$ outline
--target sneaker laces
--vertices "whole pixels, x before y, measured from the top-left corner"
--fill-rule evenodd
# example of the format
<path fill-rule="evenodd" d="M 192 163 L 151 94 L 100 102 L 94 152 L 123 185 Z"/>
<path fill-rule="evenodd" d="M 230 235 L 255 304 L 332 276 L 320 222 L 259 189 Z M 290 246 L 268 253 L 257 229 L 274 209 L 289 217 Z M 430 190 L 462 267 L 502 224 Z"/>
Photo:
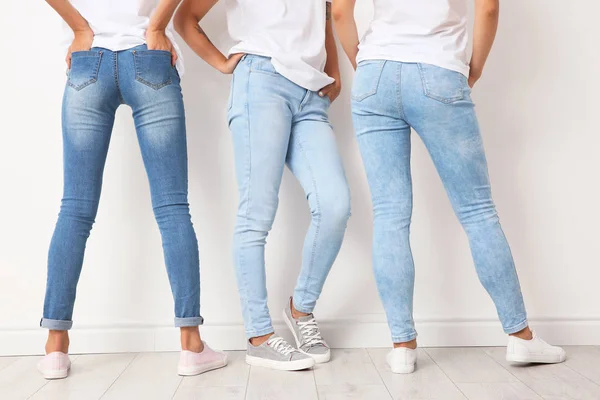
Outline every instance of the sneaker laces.
<path fill-rule="evenodd" d="M 271 347 L 276 351 L 284 355 L 288 355 L 298 350 L 295 349 L 295 348 L 285 341 L 282 337 L 274 336 L 267 340 L 267 345 Z"/>
<path fill-rule="evenodd" d="M 311 318 L 310 320 L 304 321 L 297 321 L 301 333 L 303 337 L 303 345 L 313 346 L 319 344 L 326 345 L 322 337 L 315 318 Z"/>

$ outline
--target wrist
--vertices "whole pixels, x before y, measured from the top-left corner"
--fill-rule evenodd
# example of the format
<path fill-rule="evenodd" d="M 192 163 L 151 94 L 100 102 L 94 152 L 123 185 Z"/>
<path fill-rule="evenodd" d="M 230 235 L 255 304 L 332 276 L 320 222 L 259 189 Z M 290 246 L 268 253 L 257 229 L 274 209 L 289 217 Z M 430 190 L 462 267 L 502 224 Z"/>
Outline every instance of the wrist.
<path fill-rule="evenodd" d="M 339 71 L 336 73 L 327 73 L 327 75 L 331 78 L 335 80 L 334 84 L 339 84 L 341 81 L 341 77 Z"/>
<path fill-rule="evenodd" d="M 227 69 L 228 58 L 226 56 L 222 55 L 217 62 L 216 66 L 215 66 L 218 71 L 224 73 Z"/>
<path fill-rule="evenodd" d="M 74 29 L 73 30 L 74 35 L 91 35 L 93 36 L 94 34 L 92 30 L 88 25 L 87 27 L 83 27 Z"/>
<path fill-rule="evenodd" d="M 471 78 L 478 79 L 482 76 L 482 71 L 477 69 L 471 68 L 469 72 L 469 75 Z"/>
<path fill-rule="evenodd" d="M 165 35 L 166 35 L 166 28 L 154 27 L 150 26 L 147 30 L 146 34 Z"/>

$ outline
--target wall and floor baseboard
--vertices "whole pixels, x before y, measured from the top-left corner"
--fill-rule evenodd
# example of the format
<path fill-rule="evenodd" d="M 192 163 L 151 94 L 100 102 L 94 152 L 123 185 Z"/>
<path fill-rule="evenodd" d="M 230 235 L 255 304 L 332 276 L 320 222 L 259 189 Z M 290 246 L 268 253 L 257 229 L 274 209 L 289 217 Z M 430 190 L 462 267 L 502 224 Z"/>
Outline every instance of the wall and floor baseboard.
<path fill-rule="evenodd" d="M 147 326 L 130 324 L 110 327 L 87 327 L 72 329 L 71 334 L 71 354 L 88 353 L 145 352 L 177 351 L 179 347 L 179 333 L 176 328 L 165 326 Z M 419 345 L 427 347 L 488 346 L 504 346 L 507 340 L 498 322 L 494 320 L 453 321 L 448 320 L 416 321 L 419 332 Z M 389 331 L 383 315 L 360 318 L 361 321 L 351 319 L 332 321 L 323 320 L 320 325 L 325 338 L 333 348 L 381 348 L 390 346 Z M 548 319 L 532 320 L 531 325 L 536 332 L 549 343 L 560 345 L 600 345 L 600 318 L 585 320 L 554 320 Z M 14 329 L 0 330 L 0 356 L 33 355 L 43 354 L 46 330 L 41 328 L 34 329 Z M 242 350 L 246 347 L 243 326 L 234 324 L 226 326 L 216 326 L 206 325 L 201 328 L 202 337 L 214 348 L 226 350 Z M 291 341 L 288 330 L 282 322 L 275 322 L 275 331 Z"/>

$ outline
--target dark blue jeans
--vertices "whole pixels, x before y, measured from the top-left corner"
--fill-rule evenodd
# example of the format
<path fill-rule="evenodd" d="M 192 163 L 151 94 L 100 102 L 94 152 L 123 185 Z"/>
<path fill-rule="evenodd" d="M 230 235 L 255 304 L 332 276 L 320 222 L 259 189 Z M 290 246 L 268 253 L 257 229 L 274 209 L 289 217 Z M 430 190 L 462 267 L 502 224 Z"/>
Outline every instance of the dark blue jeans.
<path fill-rule="evenodd" d="M 188 187 L 187 151 L 184 108 L 179 78 L 176 69 L 171 66 L 171 54 L 164 51 L 148 51 L 145 45 L 124 51 L 114 52 L 100 48 L 74 53 L 64 96 L 62 116 L 64 152 L 64 193 L 59 216 L 49 250 L 47 288 L 41 326 L 55 330 L 67 330 L 71 328 L 76 289 L 82 267 L 86 243 L 96 216 L 101 190 L 104 168 L 116 111 L 121 104 L 128 104 L 132 109 L 139 142 L 150 185 L 153 209 L 161 233 L 166 266 L 175 302 L 175 326 L 198 326 L 204 321 L 200 315 L 200 286 L 198 246 L 189 211 L 187 191 Z"/>

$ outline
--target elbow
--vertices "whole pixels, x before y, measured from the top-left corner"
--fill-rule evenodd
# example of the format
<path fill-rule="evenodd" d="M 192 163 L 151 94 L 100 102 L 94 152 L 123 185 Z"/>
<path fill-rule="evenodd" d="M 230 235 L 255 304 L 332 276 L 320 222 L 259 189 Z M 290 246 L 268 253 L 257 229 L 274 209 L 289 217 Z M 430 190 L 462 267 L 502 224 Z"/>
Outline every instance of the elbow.
<path fill-rule="evenodd" d="M 340 5 L 337 5 L 340 3 L 334 3 L 332 7 L 332 18 L 335 23 L 340 22 L 346 19 L 348 15 L 348 10 L 344 7 Z"/>
<path fill-rule="evenodd" d="M 175 30 L 179 35 L 183 37 L 184 35 L 185 30 L 186 26 L 186 20 L 184 16 L 180 13 L 177 13 L 173 19 L 173 23 Z"/>
<path fill-rule="evenodd" d="M 500 9 L 499 0 L 487 0 L 482 4 L 481 11 L 486 17 L 491 18 L 498 18 L 499 16 Z"/>

